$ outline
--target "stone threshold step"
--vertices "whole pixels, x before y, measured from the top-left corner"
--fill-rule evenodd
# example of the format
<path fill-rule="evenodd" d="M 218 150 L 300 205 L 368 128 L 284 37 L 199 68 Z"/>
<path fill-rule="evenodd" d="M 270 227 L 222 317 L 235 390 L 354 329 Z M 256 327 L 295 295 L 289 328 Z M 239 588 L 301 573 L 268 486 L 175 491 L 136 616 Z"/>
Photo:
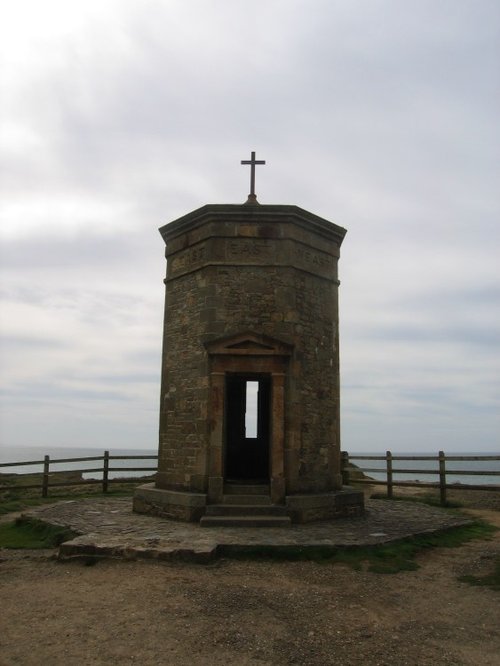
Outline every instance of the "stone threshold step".
<path fill-rule="evenodd" d="M 221 504 L 228 505 L 262 505 L 271 506 L 271 499 L 269 495 L 238 494 L 236 495 L 224 494 L 221 500 Z"/>
<path fill-rule="evenodd" d="M 247 516 L 243 515 L 237 516 L 209 516 L 205 515 L 200 519 L 200 527 L 266 527 L 270 528 L 279 527 L 291 527 L 291 521 L 288 516 Z"/>
<path fill-rule="evenodd" d="M 206 515 L 213 516 L 254 516 L 258 515 L 277 516 L 288 516 L 287 509 L 285 506 L 271 505 L 252 505 L 238 504 L 220 504 L 208 505 L 206 508 Z"/>
<path fill-rule="evenodd" d="M 236 483 L 226 482 L 224 485 L 224 494 L 229 494 L 238 495 L 242 494 L 251 495 L 270 495 L 270 488 L 269 484 L 247 483 Z"/>

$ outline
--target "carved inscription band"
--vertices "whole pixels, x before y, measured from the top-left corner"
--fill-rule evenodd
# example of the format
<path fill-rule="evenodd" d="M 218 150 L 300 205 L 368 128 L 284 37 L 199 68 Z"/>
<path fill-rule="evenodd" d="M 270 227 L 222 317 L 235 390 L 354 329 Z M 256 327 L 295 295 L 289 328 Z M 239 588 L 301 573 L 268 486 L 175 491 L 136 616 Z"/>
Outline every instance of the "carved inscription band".
<path fill-rule="evenodd" d="M 168 278 L 174 278 L 200 268 L 205 265 L 219 265 L 230 264 L 235 262 L 244 265 L 271 265 L 292 266 L 329 279 L 336 279 L 336 258 L 325 252 L 289 241 L 284 241 L 238 238 L 229 239 L 225 238 L 217 238 L 194 246 L 181 251 L 168 258 Z"/>

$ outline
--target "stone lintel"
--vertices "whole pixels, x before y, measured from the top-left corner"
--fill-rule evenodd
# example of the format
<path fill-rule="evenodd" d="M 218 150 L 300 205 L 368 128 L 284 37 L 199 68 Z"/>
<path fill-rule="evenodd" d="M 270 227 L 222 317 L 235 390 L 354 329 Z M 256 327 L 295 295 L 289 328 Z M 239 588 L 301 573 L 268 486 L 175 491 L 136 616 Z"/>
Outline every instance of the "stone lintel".
<path fill-rule="evenodd" d="M 247 331 L 206 342 L 205 346 L 209 354 L 213 355 L 252 356 L 274 356 L 287 357 L 292 355 L 293 349 L 293 345 L 281 340 L 251 331 Z"/>

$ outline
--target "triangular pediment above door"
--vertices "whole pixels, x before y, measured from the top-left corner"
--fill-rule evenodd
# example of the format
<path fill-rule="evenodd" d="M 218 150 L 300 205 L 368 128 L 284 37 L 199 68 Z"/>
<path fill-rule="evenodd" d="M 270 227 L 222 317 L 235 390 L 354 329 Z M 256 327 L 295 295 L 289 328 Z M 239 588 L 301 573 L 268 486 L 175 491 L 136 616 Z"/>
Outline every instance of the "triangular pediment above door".
<path fill-rule="evenodd" d="M 221 338 L 205 343 L 205 347 L 210 355 L 240 355 L 279 356 L 291 356 L 293 349 L 293 345 L 272 337 L 248 331 Z"/>

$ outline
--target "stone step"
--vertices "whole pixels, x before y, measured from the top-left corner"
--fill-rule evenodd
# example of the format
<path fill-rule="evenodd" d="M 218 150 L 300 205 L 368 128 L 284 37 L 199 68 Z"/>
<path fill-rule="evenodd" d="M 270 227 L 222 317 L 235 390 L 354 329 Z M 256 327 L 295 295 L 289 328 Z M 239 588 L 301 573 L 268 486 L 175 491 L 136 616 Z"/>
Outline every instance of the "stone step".
<path fill-rule="evenodd" d="M 229 483 L 224 483 L 224 494 L 229 494 L 266 495 L 270 495 L 270 488 L 269 484 L 249 483 L 248 484 L 242 483 Z"/>
<path fill-rule="evenodd" d="M 268 506 L 271 505 L 271 500 L 269 495 L 238 494 L 233 495 L 231 494 L 224 494 L 221 501 L 222 504 L 235 505 L 233 504 L 244 505 L 264 505 Z"/>
<path fill-rule="evenodd" d="M 243 515 L 248 516 L 264 515 L 273 516 L 288 516 L 287 509 L 285 506 L 271 505 L 250 505 L 228 504 L 216 504 L 206 506 L 206 515 L 215 516 L 239 516 Z"/>
<path fill-rule="evenodd" d="M 288 516 L 249 516 L 245 515 L 235 516 L 212 516 L 206 515 L 201 518 L 200 523 L 200 527 L 266 527 L 270 528 L 281 527 L 291 527 L 291 521 Z"/>

